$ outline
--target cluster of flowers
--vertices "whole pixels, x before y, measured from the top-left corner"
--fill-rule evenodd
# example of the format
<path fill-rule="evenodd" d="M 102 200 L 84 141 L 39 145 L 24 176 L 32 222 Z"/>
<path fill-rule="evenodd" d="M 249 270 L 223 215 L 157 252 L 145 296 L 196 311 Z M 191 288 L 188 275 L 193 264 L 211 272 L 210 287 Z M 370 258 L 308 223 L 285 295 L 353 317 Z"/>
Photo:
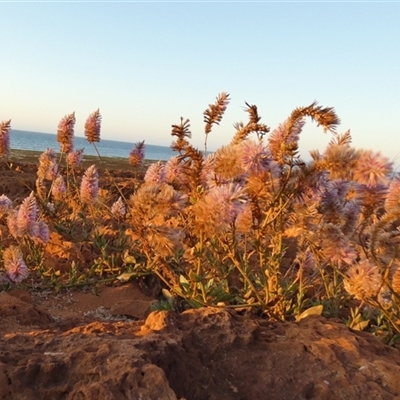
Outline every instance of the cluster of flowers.
<path fill-rule="evenodd" d="M 23 238 L 27 238 L 45 243 L 49 240 L 49 229 L 46 223 L 39 217 L 39 209 L 33 191 L 30 196 L 24 200 L 19 207 L 14 208 L 10 199 L 4 195 L 0 196 L 0 218 L 6 218 L 7 226 L 12 237 L 18 241 Z M 49 148 L 40 155 L 36 184 L 36 194 L 43 204 L 47 203 L 46 210 L 55 213 L 55 202 L 61 204 L 68 202 L 68 196 L 74 196 L 76 192 L 68 194 L 68 188 L 60 167 L 56 152 Z M 84 149 L 74 150 L 74 129 L 76 121 L 74 112 L 63 117 L 58 125 L 57 140 L 60 145 L 61 156 L 65 155 L 67 166 L 73 170 L 79 167 L 83 158 Z M 28 277 L 28 269 L 24 261 L 20 247 L 12 245 L 4 251 L 3 257 L 7 278 L 13 282 L 17 283 Z M 98 199 L 99 187 L 99 178 L 96 166 L 92 165 L 84 172 L 79 189 L 79 202 L 83 205 L 95 205 Z M 101 119 L 100 111 L 96 110 L 87 119 L 85 123 L 85 136 L 88 142 L 94 145 L 100 141 Z M 0 156 L 7 157 L 10 153 L 10 139 L 11 121 L 2 121 L 0 125 Z M 144 141 L 136 143 L 129 157 L 129 162 L 134 168 L 143 165 L 145 154 Z M 125 217 L 126 207 L 121 197 L 111 205 L 111 212 L 117 220 Z M 50 184 L 50 191 L 47 184 Z"/>
<path fill-rule="evenodd" d="M 235 258 L 238 264 L 247 258 L 251 263 L 250 282 L 263 282 L 273 261 L 282 266 L 285 255 L 284 243 L 289 243 L 296 248 L 296 255 L 291 258 L 288 270 L 296 273 L 297 277 L 286 273 L 285 277 L 306 279 L 305 285 L 310 284 L 322 272 L 325 276 L 335 269 L 343 279 L 345 290 L 359 300 L 375 299 L 387 304 L 400 294 L 400 259 L 396 251 L 400 230 L 400 175 L 394 174 L 392 163 L 380 153 L 369 150 L 358 150 L 352 147 L 350 131 L 339 135 L 334 131 L 339 121 L 332 108 L 322 108 L 315 103 L 310 106 L 294 110 L 290 117 L 266 137 L 270 128 L 260 124 L 256 106 L 248 106 L 250 120 L 248 124 L 236 124 L 237 132 L 231 143 L 207 157 L 192 147 L 187 140 L 190 136 L 188 120 L 181 120 L 181 125 L 174 125 L 172 135 L 178 137 L 171 147 L 180 153 L 165 164 L 158 162 L 149 167 L 144 179 L 145 184 L 131 200 L 132 214 L 140 216 L 140 220 L 134 217 L 134 226 L 139 227 L 150 245 L 157 236 L 157 253 L 173 255 L 180 249 L 189 263 L 200 246 L 192 243 L 202 242 L 201 248 L 213 248 L 214 254 L 222 253 L 220 264 L 226 264 L 229 257 Z M 307 116 L 332 133 L 333 137 L 324 152 L 311 151 L 312 161 L 305 163 L 298 154 L 298 141 Z M 201 261 L 202 267 L 214 271 L 209 254 Z M 174 196 L 163 199 L 160 193 L 167 193 L 166 186 L 174 191 Z M 158 205 L 145 206 L 144 201 L 150 202 L 151 196 L 157 199 Z M 256 133 L 257 139 L 248 138 L 251 133 Z M 175 210 L 175 218 L 171 220 L 171 209 Z M 160 250 L 160 242 L 165 244 L 164 251 Z M 133 237 L 137 239 L 141 235 L 137 232 Z M 256 252 L 264 255 L 255 257 Z M 283 277 L 283 270 L 277 273 Z"/>
<path fill-rule="evenodd" d="M 144 183 L 128 201 L 120 196 L 109 208 L 131 239 L 130 246 L 147 258 L 149 263 L 157 263 L 156 273 L 166 282 L 178 288 L 177 273 L 167 266 L 172 257 L 181 274 L 194 277 L 196 284 L 211 276 L 215 291 L 225 285 L 227 276 L 236 267 L 242 275 L 243 290 L 247 297 L 255 296 L 260 303 L 274 292 L 278 298 L 278 289 L 272 287 L 285 279 L 293 281 L 303 279 L 304 287 L 310 287 L 321 277 L 335 271 L 342 278 L 344 290 L 360 300 L 374 299 L 380 303 L 391 304 L 394 297 L 400 295 L 400 258 L 397 251 L 400 232 L 400 175 L 394 173 L 392 163 L 378 152 L 352 148 L 350 133 L 336 134 L 339 120 L 332 108 L 323 108 L 314 103 L 307 107 L 295 109 L 287 120 L 270 133 L 270 127 L 260 123 L 257 107 L 246 103 L 249 122 L 235 124 L 236 132 L 231 143 L 208 155 L 192 147 L 188 140 L 191 136 L 189 121 L 181 119 L 180 125 L 173 125 L 172 134 L 176 139 L 171 147 L 179 153 L 165 163 L 159 162 L 150 165 L 144 177 Z M 7 224 L 12 236 L 17 239 L 26 235 L 36 240 L 46 241 L 48 230 L 38 216 L 37 206 L 32 193 L 16 211 L 5 197 L 0 198 L 0 211 L 8 213 Z M 36 194 L 43 200 L 62 201 L 67 195 L 67 188 L 58 166 L 55 152 L 49 148 L 40 156 Z M 311 151 L 312 160 L 306 163 L 299 157 L 298 143 L 307 116 L 334 135 L 324 152 Z M 69 166 L 76 167 L 82 158 L 83 150 L 74 151 L 73 138 L 75 115 L 70 113 L 59 123 L 58 140 Z M 83 175 L 79 195 L 81 204 L 96 205 L 99 191 L 98 172 L 93 164 Z M 204 114 L 206 138 L 220 121 L 229 101 L 229 95 L 223 92 Z M 11 246 L 3 258 L 9 275 L 16 282 L 25 276 L 21 252 Z M 85 132 L 88 142 L 94 144 L 100 140 L 100 114 L 98 109 L 86 121 Z M 132 166 L 141 166 L 144 159 L 144 142 L 138 142 L 130 153 L 129 161 Z M 1 125 L 0 149 L 7 149 L 9 122 Z M 51 181 L 50 195 L 46 192 L 45 181 Z M 286 250 L 289 245 L 296 250 L 291 256 Z M 203 302 L 208 300 L 203 292 Z"/>
<path fill-rule="evenodd" d="M 39 216 L 39 210 L 33 191 L 28 197 L 23 200 L 21 205 L 15 209 L 11 200 L 5 195 L 0 196 L 0 218 L 6 217 L 7 226 L 11 235 L 16 239 L 28 238 L 38 242 L 46 243 L 49 239 L 49 229 L 47 225 Z M 18 246 L 11 245 L 4 252 L 3 258 L 7 277 L 13 282 L 20 282 L 28 276 L 28 269 L 23 259 L 22 252 Z"/>

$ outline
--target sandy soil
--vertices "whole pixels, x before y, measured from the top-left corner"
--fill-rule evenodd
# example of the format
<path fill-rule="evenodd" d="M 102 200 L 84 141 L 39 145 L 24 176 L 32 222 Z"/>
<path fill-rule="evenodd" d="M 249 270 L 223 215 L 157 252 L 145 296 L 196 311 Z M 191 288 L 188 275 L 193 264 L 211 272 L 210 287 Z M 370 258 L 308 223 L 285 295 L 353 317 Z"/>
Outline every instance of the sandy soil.
<path fill-rule="evenodd" d="M 23 400 L 27 399 L 158 400 L 185 399 L 189 400 L 306 399 L 400 399 L 400 350 L 385 345 L 369 333 L 353 332 L 341 322 L 314 316 L 306 318 L 298 323 L 285 323 L 258 319 L 231 311 L 215 308 L 185 311 L 181 314 L 170 312 L 149 312 L 154 298 L 147 296 L 137 281 L 100 287 L 96 295 L 88 290 L 74 290 L 30 292 L 14 288 L 0 293 L 0 399 Z M 16 185 L 10 170 L 0 167 L 0 192 L 14 198 L 22 198 L 30 193 L 28 188 Z M 32 183 L 35 179 L 35 167 L 21 167 L 19 173 L 23 182 Z"/>

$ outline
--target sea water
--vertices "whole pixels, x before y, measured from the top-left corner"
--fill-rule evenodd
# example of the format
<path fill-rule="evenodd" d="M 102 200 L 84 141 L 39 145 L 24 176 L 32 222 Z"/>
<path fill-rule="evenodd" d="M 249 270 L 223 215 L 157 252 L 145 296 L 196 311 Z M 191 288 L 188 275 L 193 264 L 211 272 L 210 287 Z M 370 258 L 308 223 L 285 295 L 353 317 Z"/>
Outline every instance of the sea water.
<path fill-rule="evenodd" d="M 50 147 L 58 153 L 60 146 L 57 140 L 57 136 L 53 134 L 16 130 L 12 129 L 10 132 L 10 145 L 11 149 L 43 151 Z M 101 156 L 108 157 L 116 157 L 129 158 L 130 151 L 134 148 L 135 144 L 133 143 L 101 139 L 96 145 Z M 145 159 L 152 160 L 167 160 L 178 153 L 165 146 L 150 145 L 145 143 Z M 97 156 L 96 151 L 92 144 L 88 143 L 85 137 L 74 136 L 74 150 L 84 148 L 84 154 Z"/>

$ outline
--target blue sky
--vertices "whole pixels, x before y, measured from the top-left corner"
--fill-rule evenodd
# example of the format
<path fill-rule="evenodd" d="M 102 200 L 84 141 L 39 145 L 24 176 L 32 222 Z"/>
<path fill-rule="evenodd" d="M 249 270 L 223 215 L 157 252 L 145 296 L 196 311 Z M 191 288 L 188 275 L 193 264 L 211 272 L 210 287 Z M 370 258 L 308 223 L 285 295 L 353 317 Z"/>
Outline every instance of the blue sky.
<path fill-rule="evenodd" d="M 171 125 L 179 122 L 181 116 L 191 119 L 193 144 L 202 149 L 204 141 L 203 112 L 221 91 L 229 92 L 232 100 L 220 125 L 214 129 L 208 140 L 209 148 L 214 149 L 229 142 L 234 132 L 233 123 L 248 120 L 243 108 L 245 101 L 257 105 L 263 122 L 274 128 L 288 116 L 294 107 L 310 105 L 316 99 L 322 106 L 333 106 L 342 120 L 339 133 L 351 129 L 354 146 L 379 150 L 392 159 L 400 155 L 400 50 L 400 3 L 320 2 L 130 2 L 10 3 L 0 2 L 0 120 L 12 119 L 12 128 L 17 129 L 55 133 L 60 119 L 67 113 L 76 112 L 76 135 L 82 135 L 85 118 L 99 107 L 103 117 L 102 138 L 133 142 L 144 140 L 149 144 L 170 145 Z M 301 152 L 305 155 L 313 148 L 323 149 L 330 138 L 308 120 L 301 138 Z"/>

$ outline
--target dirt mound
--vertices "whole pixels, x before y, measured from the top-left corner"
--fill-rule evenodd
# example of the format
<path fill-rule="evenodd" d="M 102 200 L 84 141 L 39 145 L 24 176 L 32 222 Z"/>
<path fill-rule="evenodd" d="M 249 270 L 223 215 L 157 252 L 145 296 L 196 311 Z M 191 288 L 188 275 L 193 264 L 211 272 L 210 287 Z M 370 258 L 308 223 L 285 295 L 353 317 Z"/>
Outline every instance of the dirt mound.
<path fill-rule="evenodd" d="M 152 300 L 141 294 L 136 284 L 104 288 L 97 297 L 89 293 L 74 292 L 55 295 L 50 293 L 32 296 L 28 292 L 18 291 L 0 293 L 0 399 L 140 399 L 144 400 L 157 399 L 218 400 L 229 399 L 400 399 L 400 354 L 397 349 L 386 346 L 370 334 L 352 332 L 342 324 L 319 317 L 309 317 L 297 323 L 272 322 L 245 317 L 226 310 L 212 309 L 189 310 L 180 315 L 170 312 L 148 312 Z M 147 315 L 146 319 L 137 319 Z"/>

